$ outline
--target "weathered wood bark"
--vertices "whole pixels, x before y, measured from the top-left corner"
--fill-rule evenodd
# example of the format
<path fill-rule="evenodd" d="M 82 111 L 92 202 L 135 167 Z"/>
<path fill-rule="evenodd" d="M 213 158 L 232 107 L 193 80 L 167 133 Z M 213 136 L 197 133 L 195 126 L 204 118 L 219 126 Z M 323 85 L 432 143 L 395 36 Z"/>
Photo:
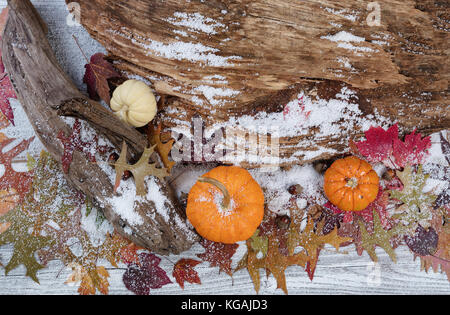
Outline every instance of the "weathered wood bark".
<path fill-rule="evenodd" d="M 82 24 L 110 53 L 118 68 L 129 74 L 138 74 L 150 80 L 157 92 L 174 96 L 161 114 L 161 119 L 170 127 L 183 122 L 189 123 L 194 115 L 200 115 L 207 124 L 228 121 L 232 116 L 255 115 L 258 111 L 279 112 L 287 102 L 301 90 L 308 91 L 314 90 L 323 98 L 334 97 L 345 85 L 357 92 L 358 104 L 364 116 L 376 113 L 398 123 L 404 132 L 416 128 L 425 134 L 450 127 L 449 76 L 449 3 L 445 1 L 419 0 L 379 0 L 381 22 L 380 26 L 369 26 L 367 20 L 369 14 L 376 11 L 367 8 L 367 2 L 355 0 L 220 0 L 209 1 L 193 0 L 188 2 L 176 0 L 79 0 Z M 313 131 L 296 137 L 280 139 L 280 153 L 282 158 L 288 158 L 297 152 L 327 148 L 334 152 L 346 152 L 348 140 L 360 135 L 360 125 L 335 137 L 322 137 Z M 227 90 L 229 95 L 213 97 L 211 88 Z M 290 160 L 285 164 L 308 162 L 312 160 L 300 154 L 298 159 Z M 328 158 L 336 153 L 323 152 L 312 159 Z"/>
<path fill-rule="evenodd" d="M 134 129 L 127 126 L 99 104 L 89 100 L 79 92 L 73 83 L 58 64 L 46 37 L 45 26 L 29 0 L 9 0 L 9 15 L 2 42 L 3 60 L 11 78 L 18 97 L 42 143 L 56 160 L 61 161 L 63 146 L 55 137 L 61 131 L 70 134 L 72 128 L 57 114 L 60 112 L 71 113 L 89 121 L 94 128 L 107 137 L 119 149 L 122 141 L 126 141 L 133 155 L 139 157 L 147 143 L 146 138 Z M 75 151 L 67 178 L 75 187 L 83 192 L 102 208 L 107 219 L 113 224 L 117 231 L 137 244 L 162 254 L 179 253 L 189 248 L 198 237 L 187 227 L 184 216 L 168 184 L 164 181 L 156 180 L 158 187 L 166 198 L 165 206 L 167 213 L 159 213 L 153 200 L 135 203 L 133 211 L 141 218 L 141 223 L 135 224 L 122 217 L 114 210 L 115 206 L 110 197 L 114 195 L 111 181 L 107 174 L 96 164 L 90 163 L 83 153 Z"/>

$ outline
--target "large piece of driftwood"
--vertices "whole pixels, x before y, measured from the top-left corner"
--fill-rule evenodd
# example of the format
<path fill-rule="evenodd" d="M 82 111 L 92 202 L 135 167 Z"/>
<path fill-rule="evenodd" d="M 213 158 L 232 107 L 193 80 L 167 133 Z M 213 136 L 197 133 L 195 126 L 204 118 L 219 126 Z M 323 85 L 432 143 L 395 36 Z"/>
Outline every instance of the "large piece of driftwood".
<path fill-rule="evenodd" d="M 61 130 L 67 134 L 71 132 L 70 126 L 60 117 L 59 113 L 70 114 L 83 118 L 119 148 L 122 141 L 126 141 L 134 158 L 139 156 L 147 144 L 146 138 L 134 129 L 127 126 L 99 104 L 88 99 L 79 92 L 73 83 L 60 67 L 46 37 L 45 25 L 29 0 L 9 0 L 9 15 L 2 42 L 3 60 L 19 99 L 38 136 L 47 149 L 56 160 L 61 161 L 63 146 L 56 136 Z M 196 240 L 196 235 L 186 226 L 183 212 L 179 206 L 167 182 L 156 179 L 159 188 L 167 198 L 166 207 L 166 216 L 156 210 L 156 205 L 152 202 L 144 202 L 137 204 L 129 211 L 135 211 L 141 218 L 144 224 L 132 224 L 117 214 L 109 197 L 113 196 L 113 186 L 107 174 L 96 164 L 90 163 L 83 153 L 75 151 L 67 178 L 76 188 L 83 192 L 102 208 L 105 215 L 117 231 L 137 244 L 160 254 L 179 253 L 189 248 Z"/>
<path fill-rule="evenodd" d="M 377 9 L 369 6 L 367 1 L 351 0 L 213 0 L 209 1 L 151 0 L 79 0 L 82 25 L 110 52 L 118 68 L 129 74 L 137 74 L 150 80 L 157 92 L 174 96 L 167 104 L 168 111 L 160 115 L 169 128 L 180 122 L 190 122 L 194 115 L 199 115 L 209 125 L 227 120 L 232 116 L 253 115 L 262 110 L 268 112 L 281 111 L 286 103 L 301 90 L 318 92 L 320 98 L 334 97 L 345 85 L 357 92 L 359 106 L 364 115 L 378 113 L 393 121 L 397 121 L 404 132 L 416 129 L 426 134 L 450 127 L 449 94 L 449 3 L 445 1 L 419 0 L 378 0 L 381 22 L 379 26 L 369 26 L 366 18 Z M 282 158 L 288 158 L 299 150 L 317 150 L 324 147 L 340 152 L 346 152 L 348 140 L 361 135 L 361 130 L 356 126 L 345 135 L 337 137 L 319 137 L 312 131 L 306 135 L 280 139 L 280 153 Z M 212 62 L 193 61 L 173 53 L 180 42 L 209 48 L 211 54 L 228 61 L 219 65 Z M 202 86 L 240 91 L 236 96 L 220 98 L 220 105 L 210 103 L 202 90 Z M 332 36 L 344 31 L 364 40 L 347 43 L 328 40 Z M 194 26 L 186 26 L 186 20 L 200 17 L 214 30 L 207 33 Z M 310 160 L 300 157 L 288 163 L 304 163 Z M 334 154 L 324 152 L 313 159 L 327 158 Z"/>

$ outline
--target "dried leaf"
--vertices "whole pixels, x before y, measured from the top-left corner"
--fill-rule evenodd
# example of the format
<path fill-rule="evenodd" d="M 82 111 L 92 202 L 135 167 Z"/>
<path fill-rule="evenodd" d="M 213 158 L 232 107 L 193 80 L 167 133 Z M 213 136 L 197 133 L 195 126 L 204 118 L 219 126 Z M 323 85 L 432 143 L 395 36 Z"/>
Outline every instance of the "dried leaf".
<path fill-rule="evenodd" d="M 135 180 L 136 188 L 136 194 L 140 196 L 146 196 L 145 177 L 150 176 L 155 176 L 161 179 L 169 175 L 167 169 L 163 168 L 157 168 L 156 163 L 150 164 L 149 162 L 150 158 L 154 151 L 156 145 L 150 148 L 146 148 L 143 153 L 141 157 L 137 163 L 133 165 L 129 165 L 127 162 L 127 146 L 125 142 L 123 142 L 122 151 L 120 156 L 118 160 L 114 164 L 116 172 L 115 191 L 116 191 L 120 184 L 120 182 L 124 172 L 128 170 L 132 173 Z"/>
<path fill-rule="evenodd" d="M 146 253 L 141 253 L 139 256 L 140 264 L 138 265 L 131 264 L 123 275 L 123 281 L 127 289 L 138 295 L 146 295 L 150 294 L 150 289 L 157 289 L 167 284 L 172 283 L 164 270 L 159 267 L 161 259 L 152 254 Z"/>
<path fill-rule="evenodd" d="M 120 77 L 120 75 L 114 68 L 112 64 L 104 59 L 105 55 L 101 53 L 97 53 L 92 56 L 90 60 L 90 63 L 85 65 L 86 70 L 83 82 L 87 84 L 89 96 L 96 101 L 100 98 L 106 102 L 109 106 L 111 100 L 108 79 Z"/>
<path fill-rule="evenodd" d="M 404 167 L 408 165 L 415 165 L 422 164 L 425 158 L 428 153 L 427 151 L 431 146 L 431 137 L 422 138 L 420 133 L 415 134 L 415 130 L 410 134 L 405 136 L 405 140 L 403 142 L 397 138 L 394 139 L 393 144 L 393 155 L 395 159 L 396 164 L 401 167 Z"/>
<path fill-rule="evenodd" d="M 107 295 L 109 291 L 109 281 L 108 283 L 109 274 L 107 270 L 103 266 L 97 267 L 92 270 L 88 270 L 82 266 L 76 263 L 73 263 L 68 266 L 72 268 L 73 272 L 69 277 L 65 283 L 76 283 L 80 282 L 79 286 L 78 291 L 80 295 L 94 295 L 98 289 L 102 294 Z"/>
<path fill-rule="evenodd" d="M 302 232 L 300 229 L 300 225 L 291 224 L 291 229 L 292 229 L 288 243 L 289 252 L 292 256 L 296 247 L 300 246 L 305 249 L 310 260 L 315 260 L 317 256 L 318 250 L 322 248 L 325 244 L 329 244 L 334 246 L 338 251 L 341 245 L 352 240 L 351 238 L 347 237 L 342 237 L 338 235 L 338 231 L 336 227 L 334 229 L 331 233 L 324 235 L 318 235 L 315 230 L 314 220 L 308 215 L 306 226 Z"/>
<path fill-rule="evenodd" d="M 128 265 L 135 264 L 135 265 L 139 265 L 139 259 L 138 252 L 139 250 L 143 250 L 143 248 L 138 246 L 133 243 L 130 243 L 130 244 L 124 247 L 120 250 L 120 257 L 122 262 Z"/>
<path fill-rule="evenodd" d="M 68 173 L 70 165 L 73 159 L 73 152 L 77 151 L 85 153 L 88 158 L 90 162 L 96 162 L 95 153 L 92 153 L 97 151 L 98 142 L 96 136 L 94 142 L 84 142 L 81 138 L 81 122 L 77 119 L 74 124 L 71 133 L 68 137 L 65 136 L 63 131 L 60 131 L 57 138 L 61 141 L 64 147 L 64 151 L 61 160 L 64 173 Z"/>
<path fill-rule="evenodd" d="M 393 158 L 393 145 L 394 139 L 398 139 L 398 124 L 395 124 L 385 131 L 382 127 L 372 127 L 367 131 L 365 132 L 366 140 L 355 143 L 359 151 L 365 158 L 371 162 L 382 162 L 389 167 L 396 168 L 392 160 Z"/>
<path fill-rule="evenodd" d="M 231 276 L 232 274 L 231 263 L 231 259 L 234 254 L 239 246 L 238 244 L 226 244 L 213 242 L 205 239 L 200 240 L 200 245 L 205 248 L 205 252 L 197 255 L 201 260 L 209 262 L 211 267 L 219 267 L 219 272 L 223 272 L 222 271 Z"/>
<path fill-rule="evenodd" d="M 33 176 L 31 172 L 17 172 L 13 169 L 12 164 L 13 159 L 28 148 L 31 143 L 34 139 L 34 137 L 23 141 L 12 149 L 4 153 L 3 151 L 5 147 L 6 147 L 16 139 L 10 139 L 0 133 L 0 162 L 5 168 L 3 175 L 0 179 L 0 190 L 9 190 L 13 189 L 19 196 L 19 202 L 21 202 L 30 189 L 31 184 Z"/>
<path fill-rule="evenodd" d="M 13 254 L 7 265 L 5 267 L 5 273 L 6 275 L 12 270 L 21 265 L 24 265 L 26 269 L 26 275 L 38 283 L 37 271 L 45 267 L 38 263 L 35 257 L 35 252 L 52 244 L 52 240 L 48 237 L 35 234 L 34 232 L 35 222 L 34 217 L 30 215 L 29 208 L 32 203 L 29 199 L 34 199 L 32 195 L 27 197 L 27 200 L 16 208 L 0 218 L 0 223 L 9 223 L 10 225 L 6 231 L 0 234 L 0 246 L 8 244 L 13 244 L 14 246 Z"/>
<path fill-rule="evenodd" d="M 268 246 L 268 238 L 264 236 L 260 236 L 259 233 L 259 229 L 257 229 L 253 236 L 249 239 L 249 243 L 252 249 L 257 252 L 261 252 L 263 256 L 267 256 Z"/>
<path fill-rule="evenodd" d="M 0 110 L 3 115 L 14 125 L 14 115 L 9 99 L 16 99 L 17 97 L 10 79 L 7 73 L 5 73 L 5 68 L 2 59 L 2 51 L 0 47 Z M 1 37 L 3 34 L 4 26 L 6 22 L 8 13 L 8 8 L 3 9 L 0 15 L 0 43 L 1 41 Z"/>
<path fill-rule="evenodd" d="M 435 230 L 431 227 L 427 230 L 423 228 L 423 227 L 419 225 L 416 230 L 414 236 L 405 235 L 404 238 L 407 245 L 413 252 L 421 256 L 433 255 L 436 252 L 438 243 L 438 235 Z"/>
<path fill-rule="evenodd" d="M 286 268 L 293 265 L 297 265 L 305 268 L 308 258 L 303 252 L 293 255 L 286 256 L 281 253 L 279 249 L 280 245 L 279 241 L 276 237 L 272 236 L 269 239 L 269 243 L 267 256 L 263 259 L 264 261 L 264 268 L 266 268 L 266 271 L 274 275 L 277 282 L 277 288 L 281 288 L 288 295 L 288 291 L 286 285 L 285 273 Z"/>
<path fill-rule="evenodd" d="M 450 229 L 447 224 L 437 231 L 438 233 L 438 242 L 436 252 L 432 255 L 424 256 L 420 256 L 421 264 L 421 269 L 427 272 L 431 268 L 435 273 L 440 271 L 445 272 L 449 281 L 450 281 L 450 247 L 447 245 L 450 244 Z"/>
<path fill-rule="evenodd" d="M 423 223 L 426 221 L 431 220 L 431 214 L 430 210 L 432 205 L 436 199 L 436 197 L 430 193 L 423 193 L 423 189 L 429 176 L 430 175 L 424 175 L 422 171 L 422 166 L 419 166 L 417 172 L 414 172 L 412 166 L 406 166 L 403 171 L 396 171 L 397 175 L 403 184 L 403 190 L 399 191 L 395 190 L 390 190 L 390 197 L 401 201 L 408 207 L 404 210 L 405 215 L 403 218 L 408 224 L 410 228 L 413 232 L 419 223 Z"/>
<path fill-rule="evenodd" d="M 383 248 L 393 261 L 396 262 L 396 255 L 394 250 L 390 242 L 393 237 L 398 235 L 404 231 L 404 227 L 398 224 L 389 230 L 385 230 L 382 225 L 378 213 L 374 210 L 373 217 L 373 233 L 369 234 L 363 222 L 359 221 L 359 224 L 361 236 L 361 245 L 364 250 L 366 250 L 370 257 L 374 262 L 378 261 L 375 251 L 376 246 Z"/>
<path fill-rule="evenodd" d="M 190 259 L 181 259 L 175 264 L 173 272 L 173 276 L 182 289 L 184 289 L 184 281 L 192 284 L 202 284 L 197 272 L 192 268 L 201 263 L 201 261 Z"/>
<path fill-rule="evenodd" d="M 169 155 L 174 144 L 176 140 L 172 139 L 164 143 L 162 142 L 162 138 L 161 131 L 162 127 L 161 123 L 157 128 L 150 124 L 148 128 L 149 128 L 149 141 L 152 146 L 156 145 L 155 149 L 158 153 L 162 161 L 165 168 L 170 172 L 172 168 L 176 163 L 169 159 Z"/>

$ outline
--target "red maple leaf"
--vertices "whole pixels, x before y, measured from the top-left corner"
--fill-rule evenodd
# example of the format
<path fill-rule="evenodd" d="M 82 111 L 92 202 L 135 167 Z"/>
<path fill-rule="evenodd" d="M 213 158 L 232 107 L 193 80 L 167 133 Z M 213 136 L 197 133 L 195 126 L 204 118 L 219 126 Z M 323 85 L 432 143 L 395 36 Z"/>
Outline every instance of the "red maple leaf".
<path fill-rule="evenodd" d="M 12 165 L 12 161 L 15 157 L 28 148 L 30 144 L 34 139 L 34 137 L 27 140 L 24 140 L 19 144 L 9 151 L 3 154 L 3 149 L 15 140 L 7 138 L 0 143 L 0 163 L 4 166 L 5 170 L 3 175 L 0 179 L 0 190 L 7 190 L 12 188 L 16 191 L 19 196 L 19 202 L 23 201 L 30 188 L 32 182 L 33 176 L 32 172 L 17 172 L 13 169 Z"/>
<path fill-rule="evenodd" d="M 415 130 L 410 134 L 405 136 L 404 142 L 398 139 L 394 139 L 393 144 L 393 155 L 395 159 L 396 164 L 401 167 L 405 167 L 407 165 L 415 165 L 422 164 L 427 154 L 427 150 L 431 147 L 431 137 L 426 137 L 422 139 L 421 133 L 415 134 Z"/>
<path fill-rule="evenodd" d="M 381 162 L 394 168 L 395 164 L 393 161 L 393 147 L 394 139 L 398 139 L 398 124 L 394 124 L 387 131 L 380 127 L 372 127 L 367 131 L 365 132 L 366 140 L 354 143 L 359 151 L 368 161 L 373 162 Z"/>
<path fill-rule="evenodd" d="M 97 53 L 92 56 L 89 63 L 85 65 L 86 70 L 83 82 L 87 84 L 89 97 L 95 100 L 103 99 L 109 106 L 110 103 L 110 90 L 108 82 L 108 79 L 119 77 L 121 76 L 115 69 L 112 64 L 104 59 L 105 55 L 101 53 Z"/>
<path fill-rule="evenodd" d="M 172 283 L 163 269 L 159 267 L 161 259 L 153 254 L 149 253 L 141 253 L 139 256 L 140 265 L 134 264 L 129 265 L 123 276 L 123 281 L 127 289 L 138 295 L 150 295 L 150 289 L 158 289 L 165 285 Z"/>
<path fill-rule="evenodd" d="M 98 138 L 94 136 L 94 140 L 91 142 L 86 142 L 82 141 L 81 136 L 81 123 L 77 119 L 74 124 L 72 129 L 72 133 L 67 137 L 65 135 L 63 131 L 59 131 L 58 138 L 62 143 L 64 147 L 64 150 L 62 158 L 62 164 L 64 173 L 68 173 L 71 162 L 72 163 L 74 151 L 84 152 L 88 157 L 91 162 L 96 162 L 95 156 L 94 152 L 98 149 Z"/>
<path fill-rule="evenodd" d="M 226 244 L 213 242 L 205 239 L 202 239 L 199 244 L 207 250 L 201 254 L 196 254 L 199 258 L 210 263 L 210 266 L 215 267 L 219 267 L 219 272 L 222 271 L 226 273 L 231 276 L 232 275 L 231 264 L 231 258 L 235 253 L 239 245 L 237 244 Z"/>
<path fill-rule="evenodd" d="M 382 226 L 386 229 L 390 229 L 393 223 L 390 218 L 387 212 L 387 207 L 389 200 L 389 194 L 380 188 L 378 194 L 375 200 L 371 203 L 364 210 L 357 212 L 347 211 L 343 211 L 338 208 L 329 202 L 323 205 L 326 208 L 330 209 L 336 214 L 344 214 L 343 222 L 348 223 L 353 222 L 356 216 L 360 217 L 367 223 L 373 223 L 373 209 L 377 212 L 380 218 Z"/>
<path fill-rule="evenodd" d="M 173 272 L 173 276 L 182 289 L 184 289 L 184 281 L 192 284 L 196 283 L 197 284 L 201 284 L 201 282 L 197 272 L 192 268 L 201 263 L 201 261 L 190 259 L 185 259 L 181 259 L 175 264 Z"/>

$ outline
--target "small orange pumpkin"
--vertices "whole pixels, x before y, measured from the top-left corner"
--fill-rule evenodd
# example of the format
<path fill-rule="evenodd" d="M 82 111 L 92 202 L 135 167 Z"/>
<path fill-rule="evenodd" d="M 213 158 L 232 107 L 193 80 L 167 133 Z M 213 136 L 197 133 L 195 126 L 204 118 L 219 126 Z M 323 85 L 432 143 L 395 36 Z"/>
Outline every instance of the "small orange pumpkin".
<path fill-rule="evenodd" d="M 211 241 L 230 244 L 245 240 L 251 237 L 261 223 L 264 215 L 264 196 L 261 188 L 248 171 L 242 168 L 235 166 L 219 166 L 200 177 L 196 183 L 189 192 L 186 213 L 189 220 L 201 236 Z"/>
<path fill-rule="evenodd" d="M 352 156 L 335 161 L 326 171 L 324 177 L 324 190 L 329 201 L 340 209 L 346 211 L 360 211 L 366 208 L 372 202 L 376 199 L 379 188 L 379 177 L 370 164 L 354 156 Z"/>

